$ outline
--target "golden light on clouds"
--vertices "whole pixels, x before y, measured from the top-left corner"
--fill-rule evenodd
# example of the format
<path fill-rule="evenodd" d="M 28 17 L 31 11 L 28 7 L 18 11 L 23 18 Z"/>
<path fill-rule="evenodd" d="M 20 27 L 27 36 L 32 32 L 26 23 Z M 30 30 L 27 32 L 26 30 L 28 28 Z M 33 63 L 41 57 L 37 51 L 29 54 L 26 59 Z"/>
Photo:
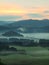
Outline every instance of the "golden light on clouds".
<path fill-rule="evenodd" d="M 35 8 L 31 7 L 33 8 L 29 7 L 31 8 L 25 8 L 22 6 L 18 4 L 16 4 L 12 3 L 14 4 L 10 3 L 5 4 L 7 3 L 0 3 L 0 15 L 15 15 L 22 16 L 23 19 L 29 19 L 30 17 L 25 14 L 31 14 L 29 13 L 34 14 L 35 13 L 36 15 L 36 13 L 41 14 L 45 16 L 43 17 L 49 18 L 49 16 L 44 15 L 45 14 L 43 13 L 45 10 L 49 10 L 49 8 L 43 7 L 39 7 Z M 38 19 L 37 17 L 36 19 Z M 32 19 L 33 19 L 33 18 L 32 17 Z M 35 19 L 35 18 L 34 17 L 34 19 Z M 39 17 L 39 19 L 40 19 L 40 18 Z"/>
<path fill-rule="evenodd" d="M 0 4 L 0 14 L 4 15 L 5 14 L 19 14 L 17 15 L 21 14 L 34 13 L 42 13 L 45 9 L 46 11 L 46 8 L 42 7 L 40 7 L 35 9 L 31 8 L 25 9 L 27 8 L 23 8 L 23 6 L 15 4 L 8 4 L 2 3 L 4 4 Z"/>
<path fill-rule="evenodd" d="M 24 14 L 28 12 L 21 7 L 22 6 L 17 5 L 13 4 L 15 5 L 11 4 L 2 4 L 4 5 L 0 4 L 0 15 L 2 15 L 6 14 L 4 15 L 8 14 L 6 15 L 11 14 L 15 15 Z"/>

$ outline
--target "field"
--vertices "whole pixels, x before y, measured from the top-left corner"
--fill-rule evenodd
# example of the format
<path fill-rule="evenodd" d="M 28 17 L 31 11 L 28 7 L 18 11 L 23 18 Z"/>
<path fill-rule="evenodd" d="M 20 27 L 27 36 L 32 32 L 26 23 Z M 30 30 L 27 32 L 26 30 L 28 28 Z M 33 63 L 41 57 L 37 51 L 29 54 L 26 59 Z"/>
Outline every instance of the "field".
<path fill-rule="evenodd" d="M 18 49 L 19 50 L 25 50 L 26 52 L 26 54 L 16 54 L 18 53 L 6 55 L 4 56 L 5 55 L 0 55 L 0 57 L 2 60 L 1 61 L 6 64 L 9 65 L 49 65 L 49 51 L 47 47 L 46 48 L 40 47 L 28 47 L 16 46 L 12 46 Z"/>

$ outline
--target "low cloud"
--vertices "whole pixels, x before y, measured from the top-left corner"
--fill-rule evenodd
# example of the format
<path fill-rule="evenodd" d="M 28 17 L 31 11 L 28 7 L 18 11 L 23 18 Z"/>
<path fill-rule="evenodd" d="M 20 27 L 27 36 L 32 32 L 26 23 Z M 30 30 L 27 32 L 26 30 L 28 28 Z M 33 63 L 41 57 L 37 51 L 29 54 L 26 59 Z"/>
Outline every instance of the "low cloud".
<path fill-rule="evenodd" d="M 44 11 L 44 13 L 49 13 L 49 11 Z"/>
<path fill-rule="evenodd" d="M 22 16 L 12 16 L 8 15 L 10 16 L 0 16 L 0 21 L 12 21 L 16 20 L 20 18 L 22 18 Z"/>
<path fill-rule="evenodd" d="M 44 16 L 40 14 L 27 14 L 29 17 L 34 18 L 42 18 Z"/>

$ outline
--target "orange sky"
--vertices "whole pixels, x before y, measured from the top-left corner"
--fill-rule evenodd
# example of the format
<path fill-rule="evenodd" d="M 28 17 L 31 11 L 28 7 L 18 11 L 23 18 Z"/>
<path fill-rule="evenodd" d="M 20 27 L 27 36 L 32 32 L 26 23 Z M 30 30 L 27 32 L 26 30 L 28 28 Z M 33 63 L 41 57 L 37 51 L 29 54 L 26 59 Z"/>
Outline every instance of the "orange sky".
<path fill-rule="evenodd" d="M 49 9 L 44 7 L 39 7 L 34 9 L 32 8 L 27 8 L 29 9 L 22 7 L 24 6 L 13 4 L 8 4 L 2 3 L 4 4 L 0 4 L 0 15 L 2 15 L 6 14 L 4 15 L 9 14 L 16 15 L 14 14 L 18 15 L 21 14 L 34 13 L 43 13 L 43 11 L 46 11 L 44 10 Z"/>
<path fill-rule="evenodd" d="M 11 16 L 15 15 L 18 16 L 22 16 L 23 19 L 27 19 L 31 18 L 34 19 L 32 18 L 37 19 L 38 19 L 38 17 L 35 18 L 33 17 L 28 16 L 27 14 L 38 14 L 43 16 L 43 18 L 47 18 L 49 19 L 49 14 L 48 16 L 49 13 L 45 13 L 43 12 L 48 10 L 49 12 L 49 7 L 40 6 L 38 7 L 26 7 L 26 8 L 23 6 L 19 4 L 13 3 L 8 3 L 2 2 L 4 3 L 0 3 L 0 16 L 9 15 L 13 15 Z M 40 19 L 40 18 L 39 18 L 39 19 Z M 41 18 L 41 19 L 42 19 L 42 18 Z"/>

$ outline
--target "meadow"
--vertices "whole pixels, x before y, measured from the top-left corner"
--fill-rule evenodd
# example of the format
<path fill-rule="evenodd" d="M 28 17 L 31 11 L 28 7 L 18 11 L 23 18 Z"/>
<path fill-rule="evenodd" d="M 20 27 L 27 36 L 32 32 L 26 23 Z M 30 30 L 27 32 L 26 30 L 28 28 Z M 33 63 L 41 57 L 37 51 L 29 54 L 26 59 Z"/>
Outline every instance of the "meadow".
<path fill-rule="evenodd" d="M 13 47 L 17 48 L 17 50 L 25 50 L 26 54 L 20 54 L 18 53 L 6 55 L 4 56 L 5 55 L 0 55 L 0 57 L 2 60 L 1 61 L 6 64 L 9 65 L 49 65 L 49 52 L 48 47 L 38 47 L 40 46 L 36 47 L 30 47 L 16 46 L 10 46 Z"/>

